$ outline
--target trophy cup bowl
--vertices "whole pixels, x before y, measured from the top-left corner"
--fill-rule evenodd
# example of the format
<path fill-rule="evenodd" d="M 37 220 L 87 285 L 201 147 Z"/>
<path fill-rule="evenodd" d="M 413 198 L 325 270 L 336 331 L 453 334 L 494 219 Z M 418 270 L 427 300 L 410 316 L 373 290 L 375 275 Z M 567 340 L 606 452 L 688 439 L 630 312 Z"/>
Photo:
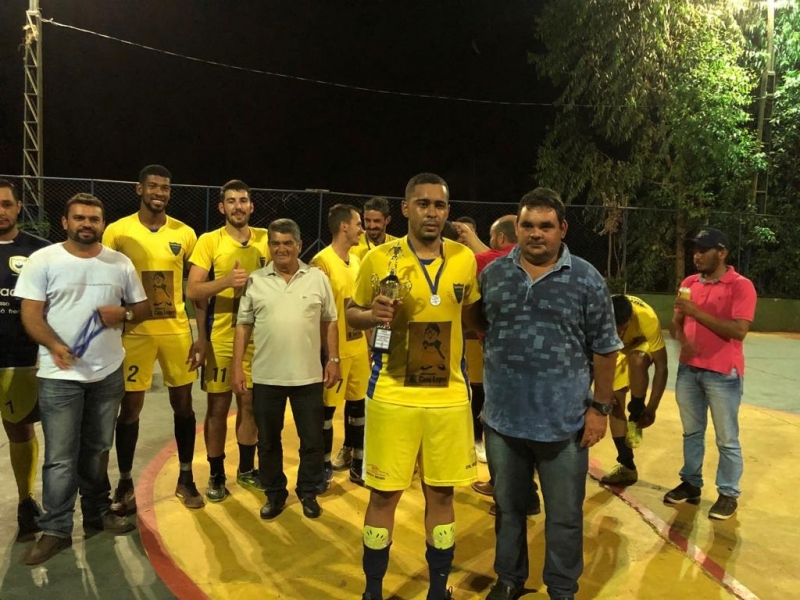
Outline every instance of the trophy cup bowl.
<path fill-rule="evenodd" d="M 401 282 L 394 270 L 391 270 L 388 276 L 380 280 L 377 274 L 373 275 L 373 289 L 376 295 L 382 295 L 388 298 L 394 302 L 401 300 L 411 291 L 411 282 Z M 390 351 L 392 336 L 391 324 L 379 324 L 373 328 L 371 344 L 373 351 L 377 352 L 386 353 Z"/>

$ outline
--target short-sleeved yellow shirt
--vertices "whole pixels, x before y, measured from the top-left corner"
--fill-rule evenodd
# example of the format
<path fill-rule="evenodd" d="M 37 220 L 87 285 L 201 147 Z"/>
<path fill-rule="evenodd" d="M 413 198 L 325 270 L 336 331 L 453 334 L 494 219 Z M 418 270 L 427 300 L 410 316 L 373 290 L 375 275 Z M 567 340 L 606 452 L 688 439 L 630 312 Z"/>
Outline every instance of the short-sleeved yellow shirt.
<path fill-rule="evenodd" d="M 646 303 L 637 297 L 628 295 L 627 297 L 631 302 L 633 310 L 631 321 L 622 338 L 624 346 L 623 351 L 639 346 L 645 341 L 647 344 L 647 352 L 651 355 L 666 346 L 662 335 L 660 322 L 654 310 Z"/>
<path fill-rule="evenodd" d="M 369 384 L 368 397 L 384 402 L 407 406 L 435 407 L 454 406 L 469 402 L 469 390 L 466 382 L 464 340 L 461 318 L 462 307 L 480 299 L 474 254 L 465 246 L 449 240 L 443 240 L 442 254 L 424 267 L 410 247 L 407 236 L 379 246 L 367 254 L 359 269 L 353 300 L 358 306 L 369 307 L 374 297 L 373 281 L 387 277 L 394 248 L 399 248 L 396 273 L 401 282 L 411 283 L 411 289 L 399 305 L 392 323 L 392 340 L 389 354 L 373 353 L 373 374 Z M 437 272 L 442 269 L 437 291 L 439 304 L 431 303 L 433 293 L 422 268 L 427 270 L 431 282 L 435 282 Z"/>
<path fill-rule="evenodd" d="M 367 236 L 366 233 L 361 233 L 359 240 L 359 244 L 351 249 L 350 253 L 354 255 L 363 261 L 364 258 L 368 252 L 377 246 L 372 243 Z M 387 233 L 385 234 L 385 244 L 398 239 L 398 238 Z"/>
<path fill-rule="evenodd" d="M 270 260 L 267 238 L 267 229 L 250 227 L 250 238 L 245 245 L 232 238 L 223 226 L 222 228 L 201 235 L 189 260 L 193 264 L 208 271 L 208 281 L 225 277 L 233 270 L 234 264 L 238 261 L 239 267 L 250 273 L 265 266 Z M 209 338 L 213 341 L 233 341 L 237 314 L 242 290 L 226 288 L 210 299 L 207 313 Z"/>
<path fill-rule="evenodd" d="M 142 282 L 150 309 L 150 316 L 144 322 L 131 326 L 126 326 L 125 334 L 160 335 L 184 333 L 190 329 L 184 303 L 183 282 L 184 268 L 198 240 L 193 229 L 180 221 L 168 216 L 165 225 L 153 232 L 141 224 L 137 212 L 108 225 L 103 235 L 103 245 L 126 255 L 132 262 Z"/>
<path fill-rule="evenodd" d="M 360 263 L 359 259 L 351 253 L 348 264 L 338 256 L 332 247 L 328 246 L 316 255 L 308 264 L 321 270 L 329 277 L 335 300 L 338 317 L 339 355 L 341 359 L 362 355 L 368 352 L 367 342 L 364 332 L 347 326 L 345 316 L 345 308 L 353 294 L 356 278 Z"/>

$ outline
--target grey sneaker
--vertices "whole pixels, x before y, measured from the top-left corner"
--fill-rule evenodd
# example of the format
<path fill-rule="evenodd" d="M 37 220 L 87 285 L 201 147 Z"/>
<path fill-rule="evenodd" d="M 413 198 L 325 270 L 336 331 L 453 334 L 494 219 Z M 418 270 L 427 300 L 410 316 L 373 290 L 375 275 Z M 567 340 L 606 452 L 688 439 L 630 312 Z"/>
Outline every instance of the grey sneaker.
<path fill-rule="evenodd" d="M 666 493 L 663 499 L 664 503 L 675 505 L 682 504 L 687 502 L 693 504 L 699 504 L 701 496 L 701 489 L 692 485 L 684 481 L 675 488 Z"/>
<path fill-rule="evenodd" d="M 237 471 L 237 483 L 245 488 L 252 489 L 257 491 L 264 492 L 265 489 L 261 482 L 258 469 L 254 469 L 246 472 L 241 472 Z"/>
<path fill-rule="evenodd" d="M 708 516 L 710 519 L 725 520 L 731 517 L 736 513 L 738 506 L 737 498 L 720 494 L 717 500 L 709 511 Z"/>
<path fill-rule="evenodd" d="M 333 470 L 338 471 L 342 471 L 350 468 L 353 456 L 353 448 L 342 446 L 337 456 L 331 461 Z"/>
<path fill-rule="evenodd" d="M 206 491 L 206 498 L 211 502 L 221 502 L 230 494 L 225 485 L 226 479 L 224 475 L 217 475 L 209 477 L 208 485 Z"/>
<path fill-rule="evenodd" d="M 122 516 L 126 516 L 131 514 L 135 514 L 137 509 L 133 479 L 127 479 L 125 480 L 120 480 L 114 493 L 110 510 L 116 514 Z"/>

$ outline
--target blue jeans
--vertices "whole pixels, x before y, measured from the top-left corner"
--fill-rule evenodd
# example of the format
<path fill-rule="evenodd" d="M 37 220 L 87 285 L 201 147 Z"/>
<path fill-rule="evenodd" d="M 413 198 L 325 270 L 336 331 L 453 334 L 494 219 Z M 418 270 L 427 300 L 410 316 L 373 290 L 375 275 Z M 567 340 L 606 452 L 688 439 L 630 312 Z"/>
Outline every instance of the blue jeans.
<path fill-rule="evenodd" d="M 70 537 L 73 529 L 73 515 L 77 492 L 81 492 L 81 506 L 84 522 L 101 518 L 110 509 L 110 484 L 107 472 L 109 453 L 113 443 L 116 419 L 124 393 L 123 371 L 121 367 L 100 381 L 89 383 L 68 380 L 38 378 L 41 419 L 45 442 L 45 455 L 42 473 L 43 485 L 43 506 L 46 512 L 39 521 L 39 526 L 44 533 L 60 537 Z"/>
<path fill-rule="evenodd" d="M 719 494 L 739 498 L 741 491 L 739 484 L 743 470 L 743 461 L 739 437 L 738 413 L 743 392 L 743 380 L 735 370 L 727 375 L 687 365 L 679 364 L 676 385 L 676 397 L 683 429 L 683 445 L 684 465 L 680 472 L 680 479 L 700 489 L 703 485 L 702 471 L 705 447 L 704 443 L 708 412 L 710 408 L 720 458 L 717 469 L 716 484 Z"/>
<path fill-rule="evenodd" d="M 583 570 L 583 507 L 588 469 L 588 449 L 580 447 L 580 432 L 567 440 L 555 442 L 538 442 L 505 436 L 485 424 L 484 433 L 487 456 L 494 478 L 494 497 L 497 507 L 495 527 L 496 537 L 496 554 L 494 566 L 500 582 L 517 587 L 523 587 L 529 575 L 526 510 L 531 496 L 534 469 L 538 472 L 545 510 L 545 543 L 546 547 L 543 580 L 551 597 L 570 597 L 578 591 L 578 580 Z"/>

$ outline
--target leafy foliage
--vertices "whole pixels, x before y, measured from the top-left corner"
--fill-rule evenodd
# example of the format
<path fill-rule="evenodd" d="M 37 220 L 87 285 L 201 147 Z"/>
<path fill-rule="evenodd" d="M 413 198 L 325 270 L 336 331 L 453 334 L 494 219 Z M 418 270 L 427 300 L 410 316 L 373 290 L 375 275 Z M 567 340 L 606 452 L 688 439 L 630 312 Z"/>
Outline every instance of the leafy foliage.
<path fill-rule="evenodd" d="M 747 111 L 753 87 L 752 71 L 743 66 L 747 46 L 729 2 L 721 0 L 550 0 L 536 25 L 547 52 L 531 57 L 540 72 L 561 88 L 561 109 L 538 155 L 537 174 L 540 182 L 560 190 L 566 200 L 605 205 L 610 210 L 625 206 L 674 210 L 670 213 L 651 212 L 636 219 L 637 232 L 627 227 L 628 264 L 636 265 L 623 274 L 621 264 L 605 273 L 610 279 L 623 276 L 634 289 L 645 289 L 666 272 L 672 281 L 683 277 L 685 261 L 682 240 L 691 228 L 707 221 L 713 210 L 752 211 L 749 200 L 752 176 L 764 164 L 752 130 L 752 119 Z"/>

